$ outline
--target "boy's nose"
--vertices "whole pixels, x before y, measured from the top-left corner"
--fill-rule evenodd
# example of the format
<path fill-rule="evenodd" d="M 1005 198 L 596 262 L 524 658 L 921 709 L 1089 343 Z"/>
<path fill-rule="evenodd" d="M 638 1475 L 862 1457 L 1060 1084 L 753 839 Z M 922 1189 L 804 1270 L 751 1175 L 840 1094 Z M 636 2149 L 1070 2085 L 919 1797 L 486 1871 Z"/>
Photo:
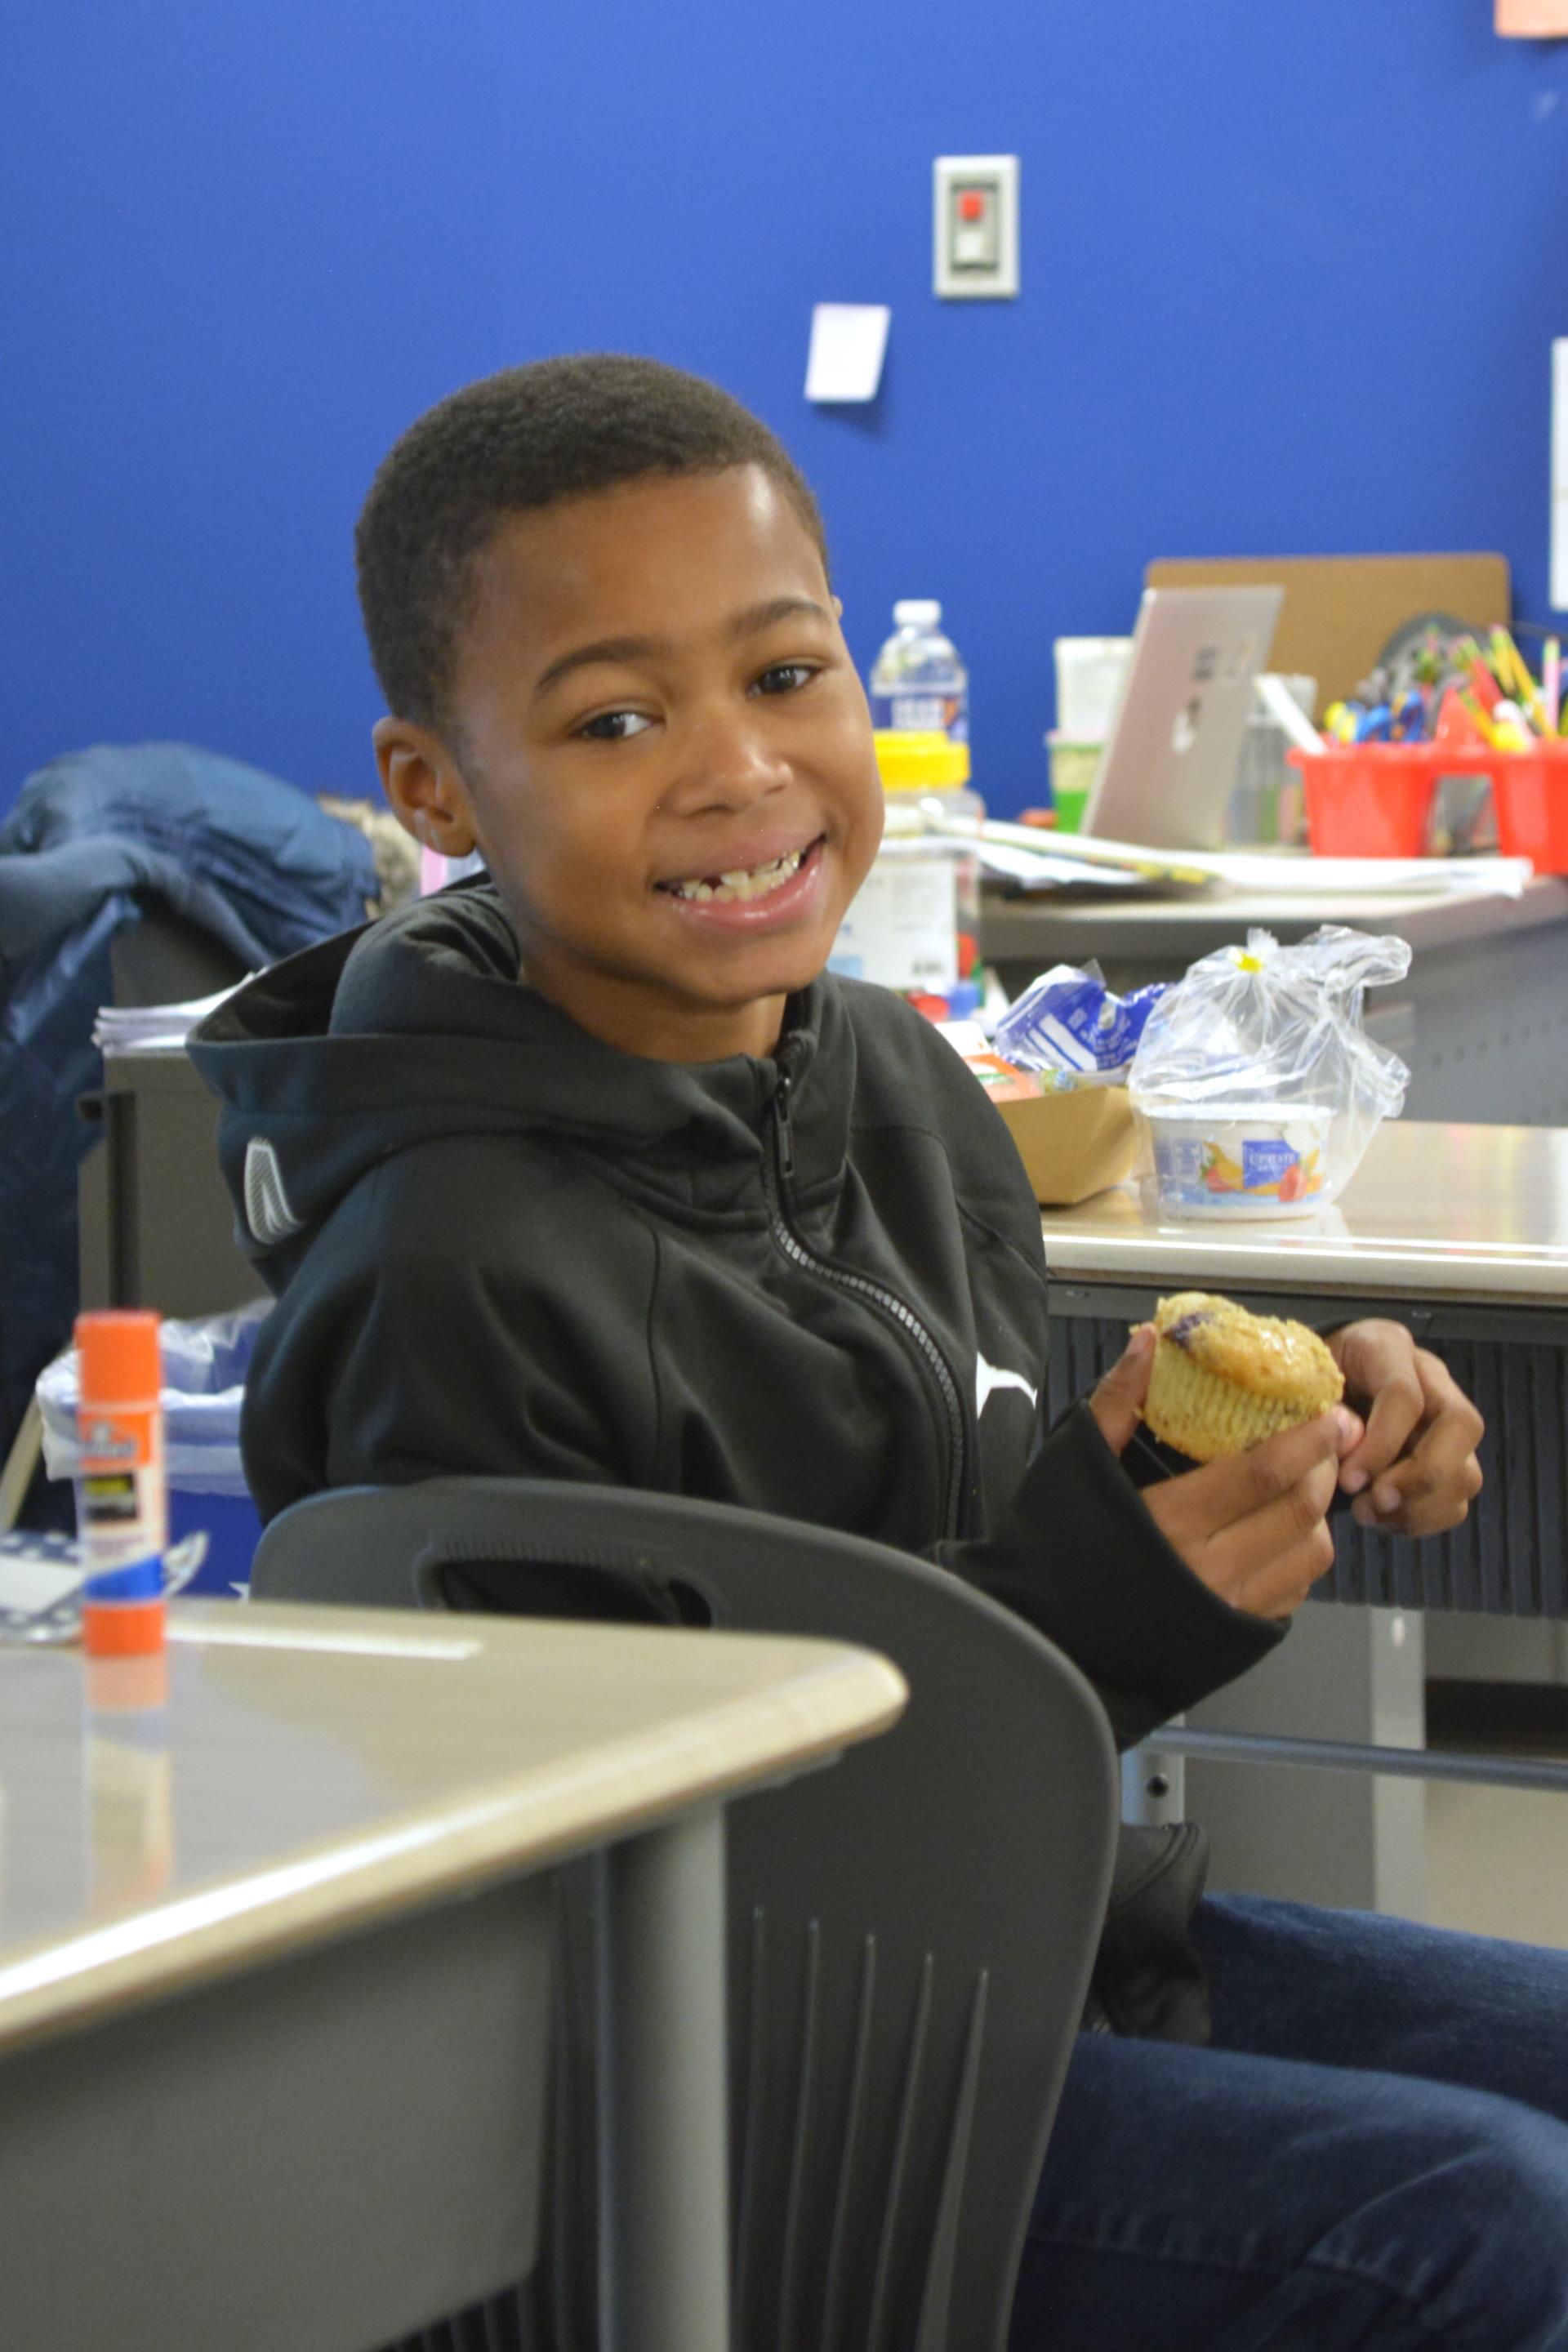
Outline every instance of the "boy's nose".
<path fill-rule="evenodd" d="M 665 806 L 682 814 L 696 814 L 708 807 L 743 808 L 788 785 L 792 779 L 792 767 L 761 729 L 740 720 L 710 724 L 694 731 L 682 757 L 678 781 L 662 795 Z"/>

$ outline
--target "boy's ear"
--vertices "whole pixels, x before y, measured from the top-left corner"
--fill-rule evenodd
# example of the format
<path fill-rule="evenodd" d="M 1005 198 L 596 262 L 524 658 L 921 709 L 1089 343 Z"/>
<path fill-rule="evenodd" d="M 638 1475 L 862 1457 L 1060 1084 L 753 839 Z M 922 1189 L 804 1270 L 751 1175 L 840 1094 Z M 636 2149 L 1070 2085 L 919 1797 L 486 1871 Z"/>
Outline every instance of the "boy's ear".
<path fill-rule="evenodd" d="M 411 721 L 389 716 L 375 722 L 372 736 L 384 794 L 400 824 L 414 838 L 449 859 L 469 856 L 478 845 L 472 809 L 465 784 L 447 748 L 431 730 Z"/>

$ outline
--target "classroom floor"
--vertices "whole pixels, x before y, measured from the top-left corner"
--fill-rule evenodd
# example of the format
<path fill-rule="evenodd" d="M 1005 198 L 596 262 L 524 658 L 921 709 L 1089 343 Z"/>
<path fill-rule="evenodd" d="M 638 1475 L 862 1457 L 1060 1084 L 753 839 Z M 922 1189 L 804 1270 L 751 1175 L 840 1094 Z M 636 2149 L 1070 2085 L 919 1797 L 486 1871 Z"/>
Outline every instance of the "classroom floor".
<path fill-rule="evenodd" d="M 1480 1786 L 1433 1784 L 1427 1790 L 1428 1856 L 1431 1923 L 1568 1948 L 1568 1797 L 1549 1791 L 1504 1790 Z"/>
<path fill-rule="evenodd" d="M 1426 1788 L 1431 1923 L 1568 1948 L 1568 1794 L 1455 1783 L 1432 1783 Z M 1560 1727 L 1526 1732 L 1493 1718 L 1490 1743 L 1502 1752 L 1544 1756 L 1555 1761 L 1568 1760 L 1568 1742 Z M 1432 1744 L 1468 1746 L 1471 1740 L 1444 1727 L 1445 1736 Z M 1482 1726 L 1466 1726 L 1472 1735 Z"/>

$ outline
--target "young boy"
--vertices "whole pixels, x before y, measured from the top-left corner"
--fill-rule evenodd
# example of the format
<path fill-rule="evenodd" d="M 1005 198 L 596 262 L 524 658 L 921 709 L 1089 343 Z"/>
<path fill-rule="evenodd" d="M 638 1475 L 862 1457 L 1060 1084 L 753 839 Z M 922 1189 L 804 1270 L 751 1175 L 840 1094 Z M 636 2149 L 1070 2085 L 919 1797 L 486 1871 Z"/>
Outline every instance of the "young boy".
<path fill-rule="evenodd" d="M 451 857 L 481 851 L 489 877 L 296 957 L 254 982 L 198 1032 L 193 1055 L 225 1104 L 221 1149 L 259 1268 L 280 1297 L 260 1337 L 244 1413 L 247 1472 L 265 1514 L 321 1486 L 468 1472 L 614 1481 L 758 1507 L 872 1536 L 944 1562 L 1040 1625 L 1096 1681 L 1121 1737 L 1131 1740 L 1266 1654 L 1332 1552 L 1323 1518 L 1338 1486 L 1363 1520 L 1418 1534 L 1457 1522 L 1478 1486 L 1479 1418 L 1439 1365 L 1393 1324 L 1355 1324 L 1333 1339 L 1355 1406 L 1141 1496 L 1120 1465 L 1147 1383 L 1148 1335 L 1057 1429 L 1041 1426 L 1047 1300 L 1037 1213 L 1005 1130 L 949 1047 L 895 997 L 824 975 L 836 929 L 879 845 L 881 803 L 865 700 L 844 644 L 815 501 L 773 436 L 716 388 L 649 362 L 605 356 L 548 362 L 474 384 L 416 422 L 381 467 L 358 527 L 361 603 L 390 713 L 374 730 L 384 788 L 410 833 Z M 1085 2033 L 1064 2096 L 1019 2291 L 1016 2341 L 1070 2347 L 1568 2344 L 1568 1963 L 1544 1952 L 1235 1898 L 1202 1904 L 1194 1928 L 1214 1974 L 1214 2033 L 1131 1906 L 1131 1969 L 1101 1972 L 1114 2031 Z"/>

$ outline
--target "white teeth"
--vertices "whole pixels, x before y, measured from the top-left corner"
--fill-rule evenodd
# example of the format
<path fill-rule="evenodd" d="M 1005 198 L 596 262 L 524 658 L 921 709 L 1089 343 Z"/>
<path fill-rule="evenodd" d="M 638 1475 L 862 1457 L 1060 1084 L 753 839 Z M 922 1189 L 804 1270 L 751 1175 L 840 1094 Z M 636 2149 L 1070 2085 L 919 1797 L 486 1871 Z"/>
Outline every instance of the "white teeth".
<path fill-rule="evenodd" d="M 700 879 L 686 880 L 668 886 L 673 894 L 688 900 L 705 902 L 714 900 L 723 903 L 748 900 L 767 895 L 797 871 L 806 853 L 804 848 L 791 852 L 767 865 L 752 869 L 736 869 L 721 872 L 717 885 Z"/>

